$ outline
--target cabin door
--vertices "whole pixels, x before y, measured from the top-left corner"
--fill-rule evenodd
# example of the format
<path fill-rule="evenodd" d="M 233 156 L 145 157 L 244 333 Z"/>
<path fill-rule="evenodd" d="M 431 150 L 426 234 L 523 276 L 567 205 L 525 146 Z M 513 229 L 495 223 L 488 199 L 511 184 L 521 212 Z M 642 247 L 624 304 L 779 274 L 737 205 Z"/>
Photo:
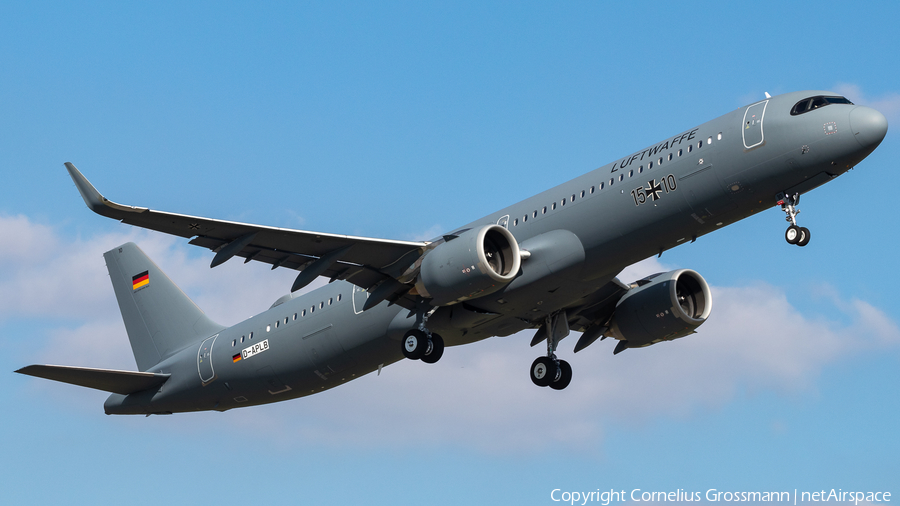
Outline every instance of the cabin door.
<path fill-rule="evenodd" d="M 198 370 L 201 381 L 204 385 L 212 381 L 215 377 L 215 375 L 212 363 L 212 349 L 215 341 L 218 336 L 218 334 L 204 340 L 199 347 L 197 360 L 198 366 Z"/>
<path fill-rule="evenodd" d="M 359 314 L 363 312 L 363 309 L 368 298 L 369 294 L 367 290 L 361 287 L 354 285 L 352 291 L 352 301 L 353 309 L 355 314 Z"/>
<path fill-rule="evenodd" d="M 743 143 L 745 149 L 750 149 L 762 145 L 764 141 L 763 122 L 765 112 L 768 100 L 751 105 L 747 108 L 744 115 L 742 129 Z"/>

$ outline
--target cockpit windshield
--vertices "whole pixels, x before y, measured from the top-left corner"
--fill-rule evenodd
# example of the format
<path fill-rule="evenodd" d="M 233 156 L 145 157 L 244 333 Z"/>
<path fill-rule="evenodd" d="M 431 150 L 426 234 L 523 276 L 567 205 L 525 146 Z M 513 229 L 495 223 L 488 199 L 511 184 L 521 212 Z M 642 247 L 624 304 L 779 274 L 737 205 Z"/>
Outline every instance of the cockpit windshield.
<path fill-rule="evenodd" d="M 844 104 L 855 105 L 844 97 L 836 96 L 816 96 L 805 98 L 794 105 L 790 113 L 792 115 L 798 115 L 832 104 Z"/>

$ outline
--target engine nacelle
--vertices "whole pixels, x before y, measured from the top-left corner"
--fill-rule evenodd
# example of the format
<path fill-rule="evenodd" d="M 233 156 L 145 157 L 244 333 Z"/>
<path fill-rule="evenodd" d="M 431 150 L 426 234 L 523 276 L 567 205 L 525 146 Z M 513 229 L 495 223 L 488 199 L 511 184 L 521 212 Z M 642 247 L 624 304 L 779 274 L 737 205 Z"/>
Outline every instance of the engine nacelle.
<path fill-rule="evenodd" d="M 711 310 L 712 302 L 710 289 L 703 277 L 694 270 L 680 269 L 664 273 L 655 274 L 637 282 L 637 287 L 630 290 L 619 300 L 610 327 L 610 336 L 627 342 L 629 348 L 643 347 L 663 341 L 672 340 L 694 333 L 695 329 L 707 320 Z"/>
<path fill-rule="evenodd" d="M 432 299 L 430 303 L 436 306 L 444 306 L 479 297 L 498 291 L 515 278 L 520 269 L 521 260 L 519 247 L 513 235 L 505 228 L 496 224 L 469 230 L 426 253 L 422 260 L 418 279 L 415 286 L 418 293 L 424 297 Z"/>

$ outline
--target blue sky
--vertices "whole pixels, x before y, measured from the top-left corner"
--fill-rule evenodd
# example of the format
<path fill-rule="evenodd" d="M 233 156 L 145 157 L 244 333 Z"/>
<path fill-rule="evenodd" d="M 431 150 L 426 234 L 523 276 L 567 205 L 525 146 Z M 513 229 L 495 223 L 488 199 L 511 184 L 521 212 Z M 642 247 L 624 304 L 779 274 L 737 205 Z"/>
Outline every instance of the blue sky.
<path fill-rule="evenodd" d="M 900 299 L 896 287 L 897 216 L 891 171 L 900 155 L 900 34 L 894 25 L 900 10 L 894 2 L 620 3 L 272 3 L 264 6 L 224 2 L 135 4 L 32 2 L 0 4 L 0 327 L 2 390 L 0 477 L 5 499 L 20 504 L 126 502 L 190 501 L 385 504 L 552 504 L 550 490 L 880 490 L 900 494 L 900 440 L 895 434 L 900 408 Z M 883 111 L 892 127 L 880 148 L 850 173 L 803 197 L 801 224 L 812 229 L 812 242 L 803 250 L 785 244 L 783 214 L 775 208 L 635 266 L 621 276 L 626 282 L 657 269 L 696 268 L 714 286 L 714 313 L 696 336 L 614 356 L 608 341 L 572 356 L 573 340 L 561 344 L 576 376 L 563 393 L 533 387 L 526 368 L 537 355 L 525 334 L 449 349 L 435 367 L 406 361 L 324 394 L 270 406 L 226 412 L 143 418 L 103 416 L 104 393 L 14 375 L 11 371 L 33 362 L 135 369 L 102 258 L 105 250 L 133 239 L 214 318 L 229 325 L 263 310 L 289 289 L 293 274 L 235 262 L 209 270 L 209 253 L 172 238 L 131 228 L 88 212 L 61 163 L 71 160 L 112 200 L 163 210 L 294 228 L 400 239 L 422 239 L 446 231 L 762 97 L 802 89 L 831 89 Z"/>

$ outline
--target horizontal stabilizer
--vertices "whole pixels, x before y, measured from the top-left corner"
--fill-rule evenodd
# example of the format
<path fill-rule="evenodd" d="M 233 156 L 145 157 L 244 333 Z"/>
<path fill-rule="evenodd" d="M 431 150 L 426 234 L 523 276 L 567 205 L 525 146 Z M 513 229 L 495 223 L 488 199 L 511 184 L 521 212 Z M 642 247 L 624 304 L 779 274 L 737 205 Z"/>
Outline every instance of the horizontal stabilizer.
<path fill-rule="evenodd" d="M 31 365 L 20 369 L 14 372 L 23 374 L 119 394 L 126 395 L 155 387 L 163 383 L 169 378 L 169 374 L 139 372 L 53 365 Z"/>

